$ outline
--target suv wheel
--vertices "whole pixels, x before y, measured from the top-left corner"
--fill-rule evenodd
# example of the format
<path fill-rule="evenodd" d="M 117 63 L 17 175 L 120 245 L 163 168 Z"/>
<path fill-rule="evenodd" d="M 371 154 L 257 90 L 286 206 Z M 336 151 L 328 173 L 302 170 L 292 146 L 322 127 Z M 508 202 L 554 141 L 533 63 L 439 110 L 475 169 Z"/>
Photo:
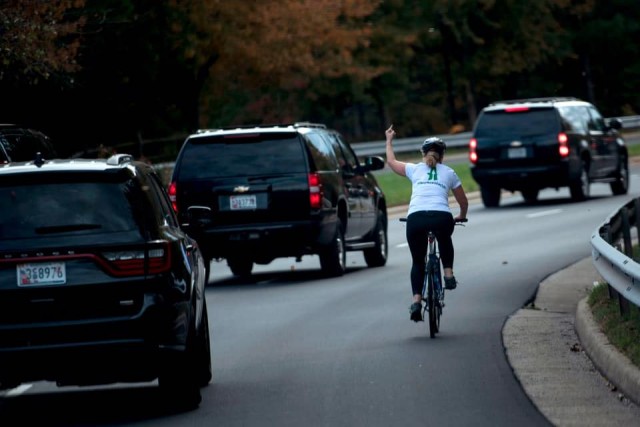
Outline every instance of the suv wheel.
<path fill-rule="evenodd" d="M 521 190 L 521 193 L 526 203 L 532 204 L 536 202 L 538 198 L 539 193 L 540 189 L 527 189 L 525 190 Z"/>
<path fill-rule="evenodd" d="M 227 259 L 227 263 L 232 272 L 235 276 L 248 278 L 251 274 L 253 266 L 253 261 L 245 258 L 237 257 L 232 257 Z"/>
<path fill-rule="evenodd" d="M 346 267 L 346 254 L 343 231 L 341 222 L 339 219 L 337 222 L 335 234 L 333 240 L 320 254 L 320 261 L 322 270 L 328 275 L 332 277 L 340 276 L 344 274 Z"/>
<path fill-rule="evenodd" d="M 489 186 L 481 186 L 481 196 L 484 206 L 488 208 L 494 207 L 498 206 L 500 201 L 501 191 L 499 187 Z"/>
<path fill-rule="evenodd" d="M 375 245 L 374 248 L 366 249 L 363 252 L 366 263 L 368 267 L 378 267 L 383 266 L 386 264 L 388 252 L 388 245 L 386 225 L 383 212 L 379 211 L 377 217 L 377 224 L 373 236 Z"/>
<path fill-rule="evenodd" d="M 206 300 L 203 306 L 202 322 L 201 329 L 196 341 L 196 360 L 197 380 L 201 388 L 209 384 L 213 376 L 212 370 L 210 337 L 207 306 Z"/>
<path fill-rule="evenodd" d="M 184 352 L 172 355 L 165 360 L 166 365 L 163 370 L 158 379 L 159 387 L 166 404 L 178 410 L 189 410 L 197 408 L 201 401 L 200 385 L 201 379 L 198 378 L 198 371 L 197 362 L 198 358 L 197 349 L 197 338 L 195 332 L 195 322 L 191 322 L 191 326 L 187 340 L 187 347 Z"/>
<path fill-rule="evenodd" d="M 587 163 L 583 160 L 581 169 L 581 173 L 578 179 L 573 180 L 570 185 L 570 190 L 571 198 L 575 201 L 583 201 L 589 197 L 590 185 L 588 173 L 588 167 Z"/>
<path fill-rule="evenodd" d="M 620 195 L 627 194 L 629 186 L 629 180 L 628 159 L 624 156 L 620 161 L 621 163 L 619 167 L 616 180 L 610 184 L 612 193 L 615 195 Z"/>

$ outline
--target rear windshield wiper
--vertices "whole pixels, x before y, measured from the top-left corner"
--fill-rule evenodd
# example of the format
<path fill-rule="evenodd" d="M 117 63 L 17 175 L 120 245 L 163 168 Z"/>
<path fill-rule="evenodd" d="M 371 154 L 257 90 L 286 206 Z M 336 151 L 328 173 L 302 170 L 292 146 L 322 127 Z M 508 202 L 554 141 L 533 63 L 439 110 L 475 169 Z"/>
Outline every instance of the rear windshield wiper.
<path fill-rule="evenodd" d="M 60 233 L 76 231 L 84 230 L 97 229 L 102 228 L 102 225 L 98 224 L 71 224 L 67 225 L 63 225 L 40 227 L 36 228 L 35 231 L 38 234 L 45 234 Z"/>

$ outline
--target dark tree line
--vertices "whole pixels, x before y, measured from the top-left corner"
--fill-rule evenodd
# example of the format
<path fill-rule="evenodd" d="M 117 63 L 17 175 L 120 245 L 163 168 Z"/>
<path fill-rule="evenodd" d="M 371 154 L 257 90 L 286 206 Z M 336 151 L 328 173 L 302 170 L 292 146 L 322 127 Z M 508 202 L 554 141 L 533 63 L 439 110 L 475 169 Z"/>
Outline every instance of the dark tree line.
<path fill-rule="evenodd" d="M 404 136 L 444 133 L 456 128 L 470 130 L 479 110 L 493 100 L 545 96 L 575 96 L 595 103 L 607 116 L 640 114 L 640 5 L 637 0 L 268 0 L 237 1 L 189 0 L 3 0 L 0 4 L 0 121 L 28 124 L 50 134 L 64 154 L 101 145 L 111 146 L 138 140 L 163 139 L 173 144 L 197 128 L 307 120 L 322 122 L 343 132 L 352 141 L 380 139 L 382 130 L 392 121 Z"/>

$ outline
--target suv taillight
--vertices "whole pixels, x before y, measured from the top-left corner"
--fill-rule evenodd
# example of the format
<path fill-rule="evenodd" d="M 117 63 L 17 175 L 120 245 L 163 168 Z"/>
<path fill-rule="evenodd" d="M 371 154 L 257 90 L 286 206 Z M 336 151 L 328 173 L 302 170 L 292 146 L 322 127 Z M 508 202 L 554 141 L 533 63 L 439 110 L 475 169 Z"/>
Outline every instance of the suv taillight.
<path fill-rule="evenodd" d="M 117 277 L 130 276 L 135 276 L 147 274 L 157 274 L 169 271 L 171 264 L 170 247 L 167 241 L 155 241 L 150 243 L 146 249 L 138 249 L 111 251 L 102 253 L 102 259 L 106 261 L 103 265 L 110 274 Z"/>
<path fill-rule="evenodd" d="M 168 188 L 168 194 L 173 208 L 176 213 L 178 212 L 177 203 L 177 186 L 176 182 L 171 182 Z"/>
<path fill-rule="evenodd" d="M 478 159 L 477 150 L 477 141 L 475 138 L 471 138 L 470 142 L 469 143 L 469 159 L 472 164 L 476 164 Z"/>
<path fill-rule="evenodd" d="M 317 173 L 311 173 L 308 175 L 309 193 L 309 197 L 310 207 L 313 209 L 317 209 L 321 208 L 322 204 L 322 197 L 323 197 L 321 180 L 320 179 L 320 175 Z"/>
<path fill-rule="evenodd" d="M 567 135 L 563 132 L 562 132 L 558 134 L 559 151 L 560 157 L 564 158 L 569 156 L 570 151 L 568 143 L 568 139 Z"/>

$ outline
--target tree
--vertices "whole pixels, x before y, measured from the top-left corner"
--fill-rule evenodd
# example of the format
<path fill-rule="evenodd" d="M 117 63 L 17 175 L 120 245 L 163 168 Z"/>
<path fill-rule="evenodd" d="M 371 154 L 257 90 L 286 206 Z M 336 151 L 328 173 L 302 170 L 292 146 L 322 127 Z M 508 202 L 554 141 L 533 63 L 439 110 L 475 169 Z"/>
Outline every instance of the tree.
<path fill-rule="evenodd" d="M 31 0 L 4 0 L 0 5 L 0 80 L 15 82 L 37 83 L 42 79 L 48 79 L 53 76 L 66 77 L 79 70 L 77 56 L 80 45 L 79 33 L 85 21 L 77 11 L 85 5 L 85 0 L 53 0 L 49 1 Z"/>
<path fill-rule="evenodd" d="M 220 2 L 205 0 L 168 0 L 173 13 L 172 28 L 177 52 L 181 55 L 185 65 L 191 72 L 190 93 L 197 108 L 194 120 L 200 127 L 220 123 L 220 116 L 227 122 L 241 122 L 254 119 L 260 122 L 289 120 L 299 117 L 300 96 L 308 89 L 312 80 L 318 78 L 335 79 L 346 76 L 355 81 L 366 80 L 375 75 L 377 70 L 356 62 L 354 54 L 359 48 L 367 45 L 371 29 L 366 24 L 366 17 L 374 11 L 378 2 L 369 0 L 261 0 L 250 2 Z M 314 95 L 307 92 L 312 101 Z"/>

